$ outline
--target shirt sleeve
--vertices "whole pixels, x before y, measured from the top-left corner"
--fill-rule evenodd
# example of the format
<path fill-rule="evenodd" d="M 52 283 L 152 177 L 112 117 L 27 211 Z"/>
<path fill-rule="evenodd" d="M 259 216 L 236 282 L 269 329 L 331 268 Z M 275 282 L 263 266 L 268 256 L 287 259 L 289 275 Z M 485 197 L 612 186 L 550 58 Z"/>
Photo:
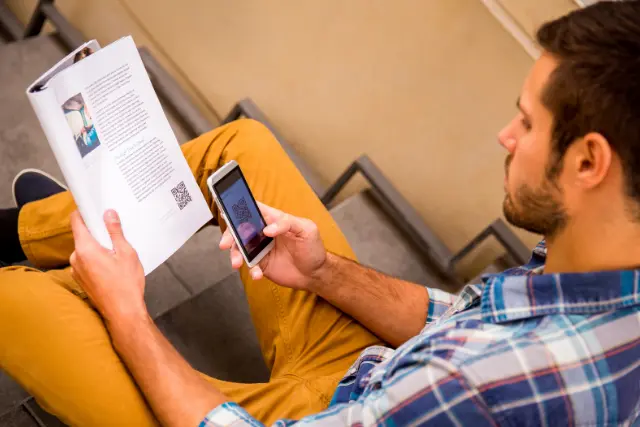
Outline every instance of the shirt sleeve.
<path fill-rule="evenodd" d="M 407 425 L 450 426 L 471 425 L 480 427 L 496 425 L 488 408 L 477 389 L 469 385 L 464 377 L 449 361 L 436 357 L 430 357 L 429 363 L 411 367 L 397 366 L 395 375 L 384 380 L 382 386 L 355 401 L 334 406 L 318 414 L 306 417 L 298 421 L 288 420 L 278 420 L 272 427 L 305 426 L 314 427 L 337 426 Z M 261 426 L 263 425 L 234 403 L 225 403 L 210 412 L 199 427 L 227 427 Z"/>
<path fill-rule="evenodd" d="M 451 307 L 458 297 L 456 295 L 437 289 L 431 288 L 427 288 L 429 298 L 426 325 L 437 320 Z"/>

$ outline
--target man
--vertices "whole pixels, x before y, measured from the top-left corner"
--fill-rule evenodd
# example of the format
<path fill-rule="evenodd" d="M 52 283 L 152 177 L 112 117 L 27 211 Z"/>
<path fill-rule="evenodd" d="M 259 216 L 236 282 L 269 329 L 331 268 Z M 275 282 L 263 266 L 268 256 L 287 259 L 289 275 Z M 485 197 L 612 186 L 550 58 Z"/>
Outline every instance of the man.
<path fill-rule="evenodd" d="M 183 146 L 184 153 L 209 202 L 204 180 L 221 164 L 233 158 L 239 162 L 256 196 L 272 207 L 263 206 L 268 225 L 264 233 L 276 237 L 276 247 L 260 265 L 248 271 L 226 231 L 219 246 L 230 251 L 232 265 L 240 270 L 272 380 L 266 384 L 235 384 L 211 379 L 194 371 L 167 342 L 148 317 L 143 300 L 144 276 L 134 250 L 128 244 L 114 212 L 104 214 L 115 250 L 102 249 L 89 234 L 66 191 L 23 205 L 12 227 L 18 230 L 21 247 L 6 251 L 7 258 L 23 250 L 36 265 L 51 267 L 70 261 L 72 268 L 41 272 L 18 267 L 0 270 L 0 365 L 31 392 L 45 408 L 73 425 L 153 425 L 156 421 L 171 426 L 255 425 L 300 418 L 309 425 L 630 425 L 639 420 L 640 404 L 640 210 L 640 2 L 602 3 L 547 23 L 536 35 L 544 52 L 526 79 L 518 101 L 519 113 L 498 136 L 507 151 L 504 212 L 511 224 L 545 235 L 528 265 L 485 278 L 481 284 L 466 287 L 458 297 L 385 276 L 349 260 L 354 256 L 336 225 L 268 132 L 256 123 L 244 120 L 214 131 Z M 24 202 L 33 184 L 17 190 Z M 82 298 L 85 291 L 97 314 Z M 382 340 L 395 349 L 377 346 Z"/>

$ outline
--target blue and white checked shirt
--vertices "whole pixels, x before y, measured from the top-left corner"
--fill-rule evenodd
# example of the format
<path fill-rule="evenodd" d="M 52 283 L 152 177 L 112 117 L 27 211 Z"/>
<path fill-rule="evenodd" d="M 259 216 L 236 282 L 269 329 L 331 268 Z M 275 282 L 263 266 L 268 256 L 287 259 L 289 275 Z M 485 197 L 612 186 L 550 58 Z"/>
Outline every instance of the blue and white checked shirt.
<path fill-rule="evenodd" d="M 547 249 L 540 243 L 527 265 L 483 278 L 483 284 L 466 286 L 458 297 L 430 288 L 427 325 L 419 334 L 395 350 L 375 346 L 365 350 L 340 383 L 329 409 L 298 421 L 280 420 L 275 426 L 305 425 L 316 426 L 414 425 L 461 426 L 568 426 L 640 425 L 640 270 L 613 271 L 589 273 L 542 274 Z M 262 425 L 236 404 L 226 403 L 210 412 L 200 426 L 257 426 Z"/>

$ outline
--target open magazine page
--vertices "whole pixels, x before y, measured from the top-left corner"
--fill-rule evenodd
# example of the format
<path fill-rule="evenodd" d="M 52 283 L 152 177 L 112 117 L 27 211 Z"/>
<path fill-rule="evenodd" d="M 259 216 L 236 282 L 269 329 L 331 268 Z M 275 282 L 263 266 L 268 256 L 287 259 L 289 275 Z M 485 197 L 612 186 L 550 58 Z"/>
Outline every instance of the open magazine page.
<path fill-rule="evenodd" d="M 65 180 L 73 195 L 77 205 L 89 227 L 97 228 L 91 225 L 100 218 L 95 218 L 92 210 L 88 210 L 91 204 L 87 202 L 87 195 L 82 185 L 83 179 L 81 170 L 67 165 L 69 158 L 66 143 L 69 137 L 69 130 L 63 115 L 55 98 L 55 94 L 47 85 L 50 79 L 83 59 L 88 52 L 97 52 L 100 48 L 99 44 L 94 40 L 82 45 L 65 57 L 36 80 L 27 90 L 27 94 L 52 149 L 54 155 L 64 176 Z"/>
<path fill-rule="evenodd" d="M 101 218 L 104 211 L 111 208 L 119 212 L 126 237 L 138 253 L 147 274 L 168 258 L 211 218 L 211 212 L 182 154 L 175 136 L 166 118 L 131 37 L 127 37 L 112 44 L 53 77 L 47 85 L 53 90 L 60 115 L 67 129 L 66 165 L 82 172 L 82 194 L 89 199 L 90 208 L 80 209 L 91 232 L 102 245 L 111 247 L 110 239 Z"/>

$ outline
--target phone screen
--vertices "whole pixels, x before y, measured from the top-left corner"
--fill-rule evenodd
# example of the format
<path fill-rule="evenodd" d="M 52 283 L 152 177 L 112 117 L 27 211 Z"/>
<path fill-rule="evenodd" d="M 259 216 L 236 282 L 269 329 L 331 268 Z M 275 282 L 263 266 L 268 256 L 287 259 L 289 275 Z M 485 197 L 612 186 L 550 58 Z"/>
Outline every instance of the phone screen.
<path fill-rule="evenodd" d="M 214 189 L 217 194 L 228 220 L 229 226 L 233 228 L 241 243 L 241 249 L 250 261 L 256 256 L 271 242 L 272 238 L 264 235 L 263 230 L 266 224 L 254 198 L 239 167 L 235 167 L 232 171 L 214 185 Z"/>

